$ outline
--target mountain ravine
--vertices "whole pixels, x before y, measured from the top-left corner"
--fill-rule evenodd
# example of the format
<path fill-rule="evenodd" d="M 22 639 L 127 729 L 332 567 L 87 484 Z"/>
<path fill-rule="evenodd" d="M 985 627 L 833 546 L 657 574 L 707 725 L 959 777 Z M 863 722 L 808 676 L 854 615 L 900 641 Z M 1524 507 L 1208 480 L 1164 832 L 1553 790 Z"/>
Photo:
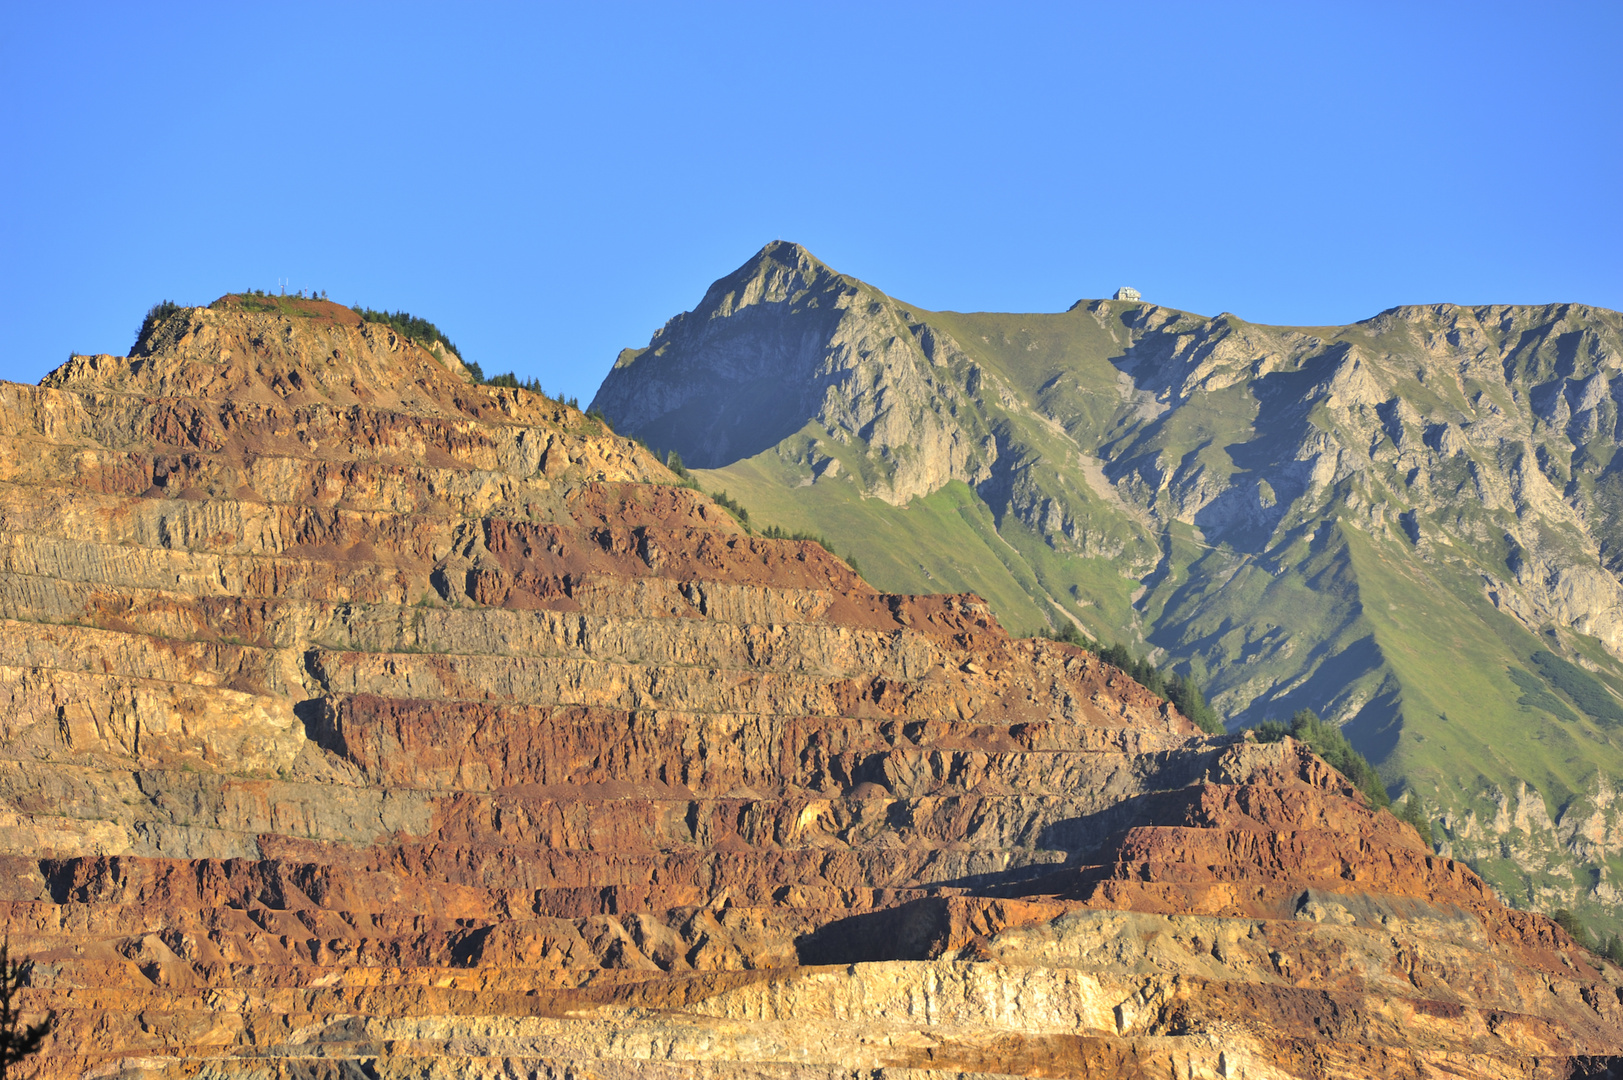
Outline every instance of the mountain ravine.
<path fill-rule="evenodd" d="M 1379 768 L 1394 797 L 1423 799 L 1443 852 L 1468 859 L 1512 902 L 1538 908 L 1570 907 L 1607 932 L 1621 929 L 1623 726 L 1623 458 L 1617 458 L 1623 385 L 1623 314 L 1576 304 L 1398 307 L 1347 327 L 1261 327 L 1229 314 L 1208 318 L 1142 301 L 1082 300 L 1062 314 L 928 312 L 827 267 L 796 244 L 774 243 L 711 287 L 696 309 L 670 320 L 644 349 L 623 352 L 593 402 L 620 430 L 683 456 L 708 490 L 726 489 L 764 523 L 823 533 L 881 589 L 980 593 L 1011 629 L 1034 633 L 1073 620 L 1091 635 L 1145 649 L 1159 664 L 1198 677 L 1232 728 L 1310 708 L 1336 723 Z"/>

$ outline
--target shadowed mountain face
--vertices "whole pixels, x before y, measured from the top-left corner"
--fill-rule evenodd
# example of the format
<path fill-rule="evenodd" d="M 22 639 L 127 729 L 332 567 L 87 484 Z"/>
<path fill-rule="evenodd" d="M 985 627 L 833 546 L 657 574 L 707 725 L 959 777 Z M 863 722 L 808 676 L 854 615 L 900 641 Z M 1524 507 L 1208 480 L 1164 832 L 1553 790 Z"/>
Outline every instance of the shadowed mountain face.
<path fill-rule="evenodd" d="M 1086 301 L 1061 314 L 930 313 L 828 269 L 800 247 L 774 243 L 657 334 L 647 350 L 623 353 L 595 401 L 624 430 L 714 469 L 702 481 L 742 500 L 760 522 L 823 532 L 884 588 L 979 592 L 1006 623 L 1028 632 L 1074 620 L 1095 637 L 1138 644 L 1164 665 L 1195 676 L 1235 727 L 1311 707 L 1340 725 L 1397 791 L 1413 790 L 1429 804 L 1446 851 L 1469 858 L 1518 903 L 1574 907 L 1617 930 L 1623 823 L 1612 794 L 1623 771 L 1623 516 L 1623 473 L 1615 466 L 1623 385 L 1623 315 L 1580 305 L 1397 308 L 1351 327 L 1265 327 L 1129 301 Z M 750 386 L 778 385 L 776 412 L 733 392 L 746 368 Z M 798 427 L 784 414 L 788 402 L 802 403 Z"/>
<path fill-rule="evenodd" d="M 977 597 L 881 594 L 816 544 L 755 538 L 624 437 L 537 394 L 470 384 L 456 359 L 330 304 L 226 300 L 161 319 L 131 357 L 78 357 L 35 387 L 0 383 L 0 913 L 14 952 L 36 960 L 21 1007 L 57 1015 L 39 1077 L 636 1077 L 648 1080 L 908 1076 L 1596 1076 L 1623 1048 L 1623 974 L 1583 951 L 1546 917 L 1509 909 L 1463 864 L 1438 855 L 1299 744 L 1200 734 L 1177 711 L 1093 655 L 1060 643 L 1011 638 Z"/>
<path fill-rule="evenodd" d="M 705 317 L 680 315 L 657 333 L 646 351 L 625 351 L 598 395 L 597 406 L 660 446 L 680 447 L 690 465 L 709 468 L 754 455 L 793 434 L 824 406 L 830 389 L 837 402 L 850 369 L 851 349 L 837 339 L 844 307 L 858 288 L 805 258 L 789 258 L 746 267 L 713 285 L 700 306 Z M 656 367 L 632 366 L 644 355 L 663 359 Z M 703 358 L 700 367 L 686 361 L 695 355 Z M 714 394 L 718 382 L 727 388 L 723 396 Z M 786 372 L 797 373 L 792 382 L 783 379 Z"/>
<path fill-rule="evenodd" d="M 656 333 L 647 350 L 623 352 L 592 403 L 620 427 L 661 448 L 679 450 L 687 464 L 712 469 L 755 455 L 797 435 L 813 417 L 863 441 L 884 478 L 883 489 L 893 502 L 928 493 L 955 476 L 985 478 L 994 443 L 989 430 L 966 431 L 951 415 L 959 397 L 950 380 L 939 379 L 889 300 L 862 283 L 833 273 L 798 246 L 779 242 L 769 246 L 756 260 L 712 286 L 699 310 L 677 317 Z"/>

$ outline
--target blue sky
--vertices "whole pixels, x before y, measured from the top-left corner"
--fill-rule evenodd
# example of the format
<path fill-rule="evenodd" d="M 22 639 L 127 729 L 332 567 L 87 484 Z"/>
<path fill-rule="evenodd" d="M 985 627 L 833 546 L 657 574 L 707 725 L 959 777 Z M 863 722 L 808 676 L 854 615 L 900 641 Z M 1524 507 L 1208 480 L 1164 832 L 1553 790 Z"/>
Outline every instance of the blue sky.
<path fill-rule="evenodd" d="M 1057 310 L 1128 283 L 1169 306 L 1277 323 L 1342 324 L 1399 303 L 1579 301 L 1623 309 L 1623 4 L 861 4 L 453 5 L 37 4 L 0 2 L 0 378 L 33 382 L 72 352 L 126 352 L 146 307 L 163 298 L 192 304 L 284 279 L 348 303 L 407 310 L 437 322 L 487 373 L 511 369 L 586 402 L 621 347 L 637 345 L 770 239 L 796 239 L 832 265 L 926 309 Z"/>

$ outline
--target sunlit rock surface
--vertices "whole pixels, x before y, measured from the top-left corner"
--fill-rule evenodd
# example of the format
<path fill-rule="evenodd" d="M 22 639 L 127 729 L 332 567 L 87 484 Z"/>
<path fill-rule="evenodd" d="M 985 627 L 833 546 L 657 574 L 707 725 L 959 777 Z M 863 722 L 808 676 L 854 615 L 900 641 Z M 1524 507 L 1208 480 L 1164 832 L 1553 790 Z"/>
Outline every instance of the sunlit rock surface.
<path fill-rule="evenodd" d="M 817 544 L 757 539 L 627 440 L 536 394 L 474 386 L 445 350 L 428 351 L 333 304 L 285 302 L 254 311 L 231 299 L 161 321 L 128 358 L 78 357 L 37 387 L 0 384 L 0 694 L 6 695 L 0 775 L 0 906 L 14 951 L 37 959 L 25 1005 L 58 1017 L 39 1075 L 260 1077 L 1393 1076 L 1577 1077 L 1623 1051 L 1622 981 L 1541 916 L 1506 910 L 1464 866 L 1437 855 L 1300 746 L 1201 735 L 1173 709 L 1091 655 L 1052 642 L 1010 639 L 977 598 L 879 594 Z"/>

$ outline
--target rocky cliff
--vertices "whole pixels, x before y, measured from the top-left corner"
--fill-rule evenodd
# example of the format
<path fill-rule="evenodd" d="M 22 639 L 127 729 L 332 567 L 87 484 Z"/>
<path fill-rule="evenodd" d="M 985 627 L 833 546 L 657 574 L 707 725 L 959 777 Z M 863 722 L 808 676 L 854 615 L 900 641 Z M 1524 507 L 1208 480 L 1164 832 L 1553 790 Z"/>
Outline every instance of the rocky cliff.
<path fill-rule="evenodd" d="M 956 479 L 978 482 L 988 479 L 997 443 L 977 412 L 965 408 L 965 391 L 943 360 L 933 362 L 939 339 L 926 328 L 917 328 L 885 295 L 857 280 L 833 272 L 796 245 L 777 242 L 732 275 L 713 284 L 696 311 L 679 315 L 656 333 L 647 349 L 623 351 L 592 405 L 656 447 L 679 450 L 689 465 L 710 469 L 750 457 L 796 434 L 813 418 L 837 439 L 858 440 L 872 452 L 861 459 L 870 489 L 898 506 Z"/>
<path fill-rule="evenodd" d="M 1447 853 L 1468 858 L 1521 905 L 1578 908 L 1602 930 L 1622 931 L 1623 821 L 1612 794 L 1623 774 L 1623 615 L 1619 402 L 1623 400 L 1623 314 L 1579 305 L 1398 308 L 1349 327 L 1268 327 L 1225 315 L 1210 319 L 1136 300 L 1086 301 L 1060 314 L 929 313 L 832 271 L 796 245 L 772 244 L 660 332 L 647 351 L 623 354 L 596 401 L 621 428 L 720 468 L 702 481 L 740 497 L 760 521 L 825 532 L 886 589 L 979 591 L 1005 622 L 1028 632 L 1075 622 L 1104 641 L 1125 641 L 1200 681 L 1234 727 L 1312 707 L 1336 724 L 1379 766 L 1393 794 L 1424 797 Z M 761 411 L 735 391 L 744 356 L 757 383 L 782 385 L 800 420 L 752 427 Z M 753 431 L 724 445 L 716 432 Z"/>
<path fill-rule="evenodd" d="M 0 740 L 0 910 L 14 950 L 36 959 L 25 1006 L 58 1017 L 39 1075 L 217 1077 L 1435 1076 L 1597 1076 L 1623 1048 L 1623 973 L 1585 953 L 1543 916 L 1505 909 L 1470 869 L 1435 853 L 1298 744 L 1199 735 L 1175 710 L 1091 655 L 1058 643 L 1010 638 L 976 597 L 880 594 L 816 544 L 757 539 L 624 438 L 536 394 L 471 385 L 455 358 L 327 303 L 226 299 L 154 325 L 131 357 L 78 357 L 36 387 L 0 383 L 0 689 L 8 698 Z"/>

